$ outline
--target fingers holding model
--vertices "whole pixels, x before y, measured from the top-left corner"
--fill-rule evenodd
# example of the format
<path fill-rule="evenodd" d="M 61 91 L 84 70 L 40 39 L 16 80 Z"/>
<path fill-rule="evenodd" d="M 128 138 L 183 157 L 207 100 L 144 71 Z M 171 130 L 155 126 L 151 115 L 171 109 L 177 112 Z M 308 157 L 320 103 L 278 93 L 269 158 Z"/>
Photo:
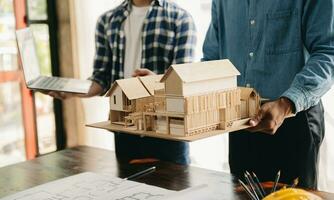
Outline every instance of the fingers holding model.
<path fill-rule="evenodd" d="M 293 114 L 294 106 L 292 102 L 287 98 L 283 97 L 282 97 L 277 100 L 263 104 L 260 109 L 257 115 L 256 115 L 249 121 L 249 125 L 252 127 L 248 129 L 251 132 L 261 132 L 269 134 L 274 135 L 279 128 L 283 123 L 285 119 L 286 118 Z"/>
<path fill-rule="evenodd" d="M 144 76 L 155 75 L 155 73 L 148 69 L 144 68 L 140 69 L 137 69 L 133 72 L 132 77 L 137 77 Z"/>

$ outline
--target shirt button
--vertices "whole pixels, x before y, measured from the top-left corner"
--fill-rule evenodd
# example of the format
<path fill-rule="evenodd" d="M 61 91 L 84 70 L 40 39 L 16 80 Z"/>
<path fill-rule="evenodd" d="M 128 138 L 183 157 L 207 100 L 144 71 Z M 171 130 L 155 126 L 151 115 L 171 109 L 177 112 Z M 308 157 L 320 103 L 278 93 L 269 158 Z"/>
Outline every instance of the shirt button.
<path fill-rule="evenodd" d="M 250 52 L 249 55 L 251 58 L 254 57 L 254 52 Z"/>
<path fill-rule="evenodd" d="M 251 20 L 250 23 L 252 25 L 254 25 L 256 21 L 255 20 Z"/>

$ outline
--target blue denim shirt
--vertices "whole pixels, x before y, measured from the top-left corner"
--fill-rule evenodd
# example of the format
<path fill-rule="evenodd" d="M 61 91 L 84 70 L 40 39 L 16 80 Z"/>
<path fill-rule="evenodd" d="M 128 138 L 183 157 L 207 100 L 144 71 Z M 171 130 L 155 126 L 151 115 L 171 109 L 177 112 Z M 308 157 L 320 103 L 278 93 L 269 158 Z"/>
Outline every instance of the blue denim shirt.
<path fill-rule="evenodd" d="M 305 110 L 319 102 L 321 97 L 331 88 L 334 78 L 334 0 L 213 0 L 212 9 L 212 21 L 208 31 L 203 49 L 204 53 L 203 60 L 230 59 L 242 74 L 238 79 L 238 84 L 243 87 L 248 84 L 259 92 L 263 98 L 275 99 L 284 96 L 293 101 L 297 112 Z"/>

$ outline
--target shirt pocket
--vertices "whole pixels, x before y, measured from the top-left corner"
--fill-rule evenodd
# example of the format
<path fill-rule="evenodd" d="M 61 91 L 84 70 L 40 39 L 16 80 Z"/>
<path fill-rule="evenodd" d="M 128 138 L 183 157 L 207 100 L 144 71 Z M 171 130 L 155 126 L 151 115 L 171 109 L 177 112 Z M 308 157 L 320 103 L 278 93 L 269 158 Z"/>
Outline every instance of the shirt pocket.
<path fill-rule="evenodd" d="M 301 33 L 301 28 L 300 21 L 298 13 L 298 9 L 287 9 L 285 10 L 281 10 L 273 12 L 267 13 L 266 17 L 265 32 L 265 42 L 266 54 L 269 55 L 286 54 L 302 50 Z"/>

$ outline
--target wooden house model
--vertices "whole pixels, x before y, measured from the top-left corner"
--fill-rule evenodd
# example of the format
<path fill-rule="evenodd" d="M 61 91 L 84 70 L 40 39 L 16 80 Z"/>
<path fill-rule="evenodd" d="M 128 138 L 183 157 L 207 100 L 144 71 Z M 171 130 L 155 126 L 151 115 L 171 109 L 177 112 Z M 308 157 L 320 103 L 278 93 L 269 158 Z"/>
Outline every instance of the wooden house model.
<path fill-rule="evenodd" d="M 171 66 L 161 80 L 164 85 L 164 91 L 159 96 L 161 100 L 160 105 L 165 105 L 165 110 L 157 112 L 144 112 L 145 131 L 153 131 L 162 134 L 181 136 L 187 136 L 210 131 L 219 129 L 224 130 L 232 126 L 232 122 L 241 119 L 241 89 L 237 87 L 237 76 L 241 74 L 233 65 L 230 61 L 226 60 L 214 61 L 198 63 L 184 64 Z"/>
<path fill-rule="evenodd" d="M 241 74 L 229 60 L 214 61 L 174 65 L 170 67 L 164 75 L 160 75 L 119 80 L 114 83 L 108 93 L 110 100 L 110 125 L 105 129 L 155 137 L 180 140 L 179 138 L 191 137 L 214 132 L 227 132 L 247 128 L 248 119 L 257 113 L 260 106 L 260 98 L 257 92 L 251 88 L 242 88 L 237 86 L 237 76 Z"/>

